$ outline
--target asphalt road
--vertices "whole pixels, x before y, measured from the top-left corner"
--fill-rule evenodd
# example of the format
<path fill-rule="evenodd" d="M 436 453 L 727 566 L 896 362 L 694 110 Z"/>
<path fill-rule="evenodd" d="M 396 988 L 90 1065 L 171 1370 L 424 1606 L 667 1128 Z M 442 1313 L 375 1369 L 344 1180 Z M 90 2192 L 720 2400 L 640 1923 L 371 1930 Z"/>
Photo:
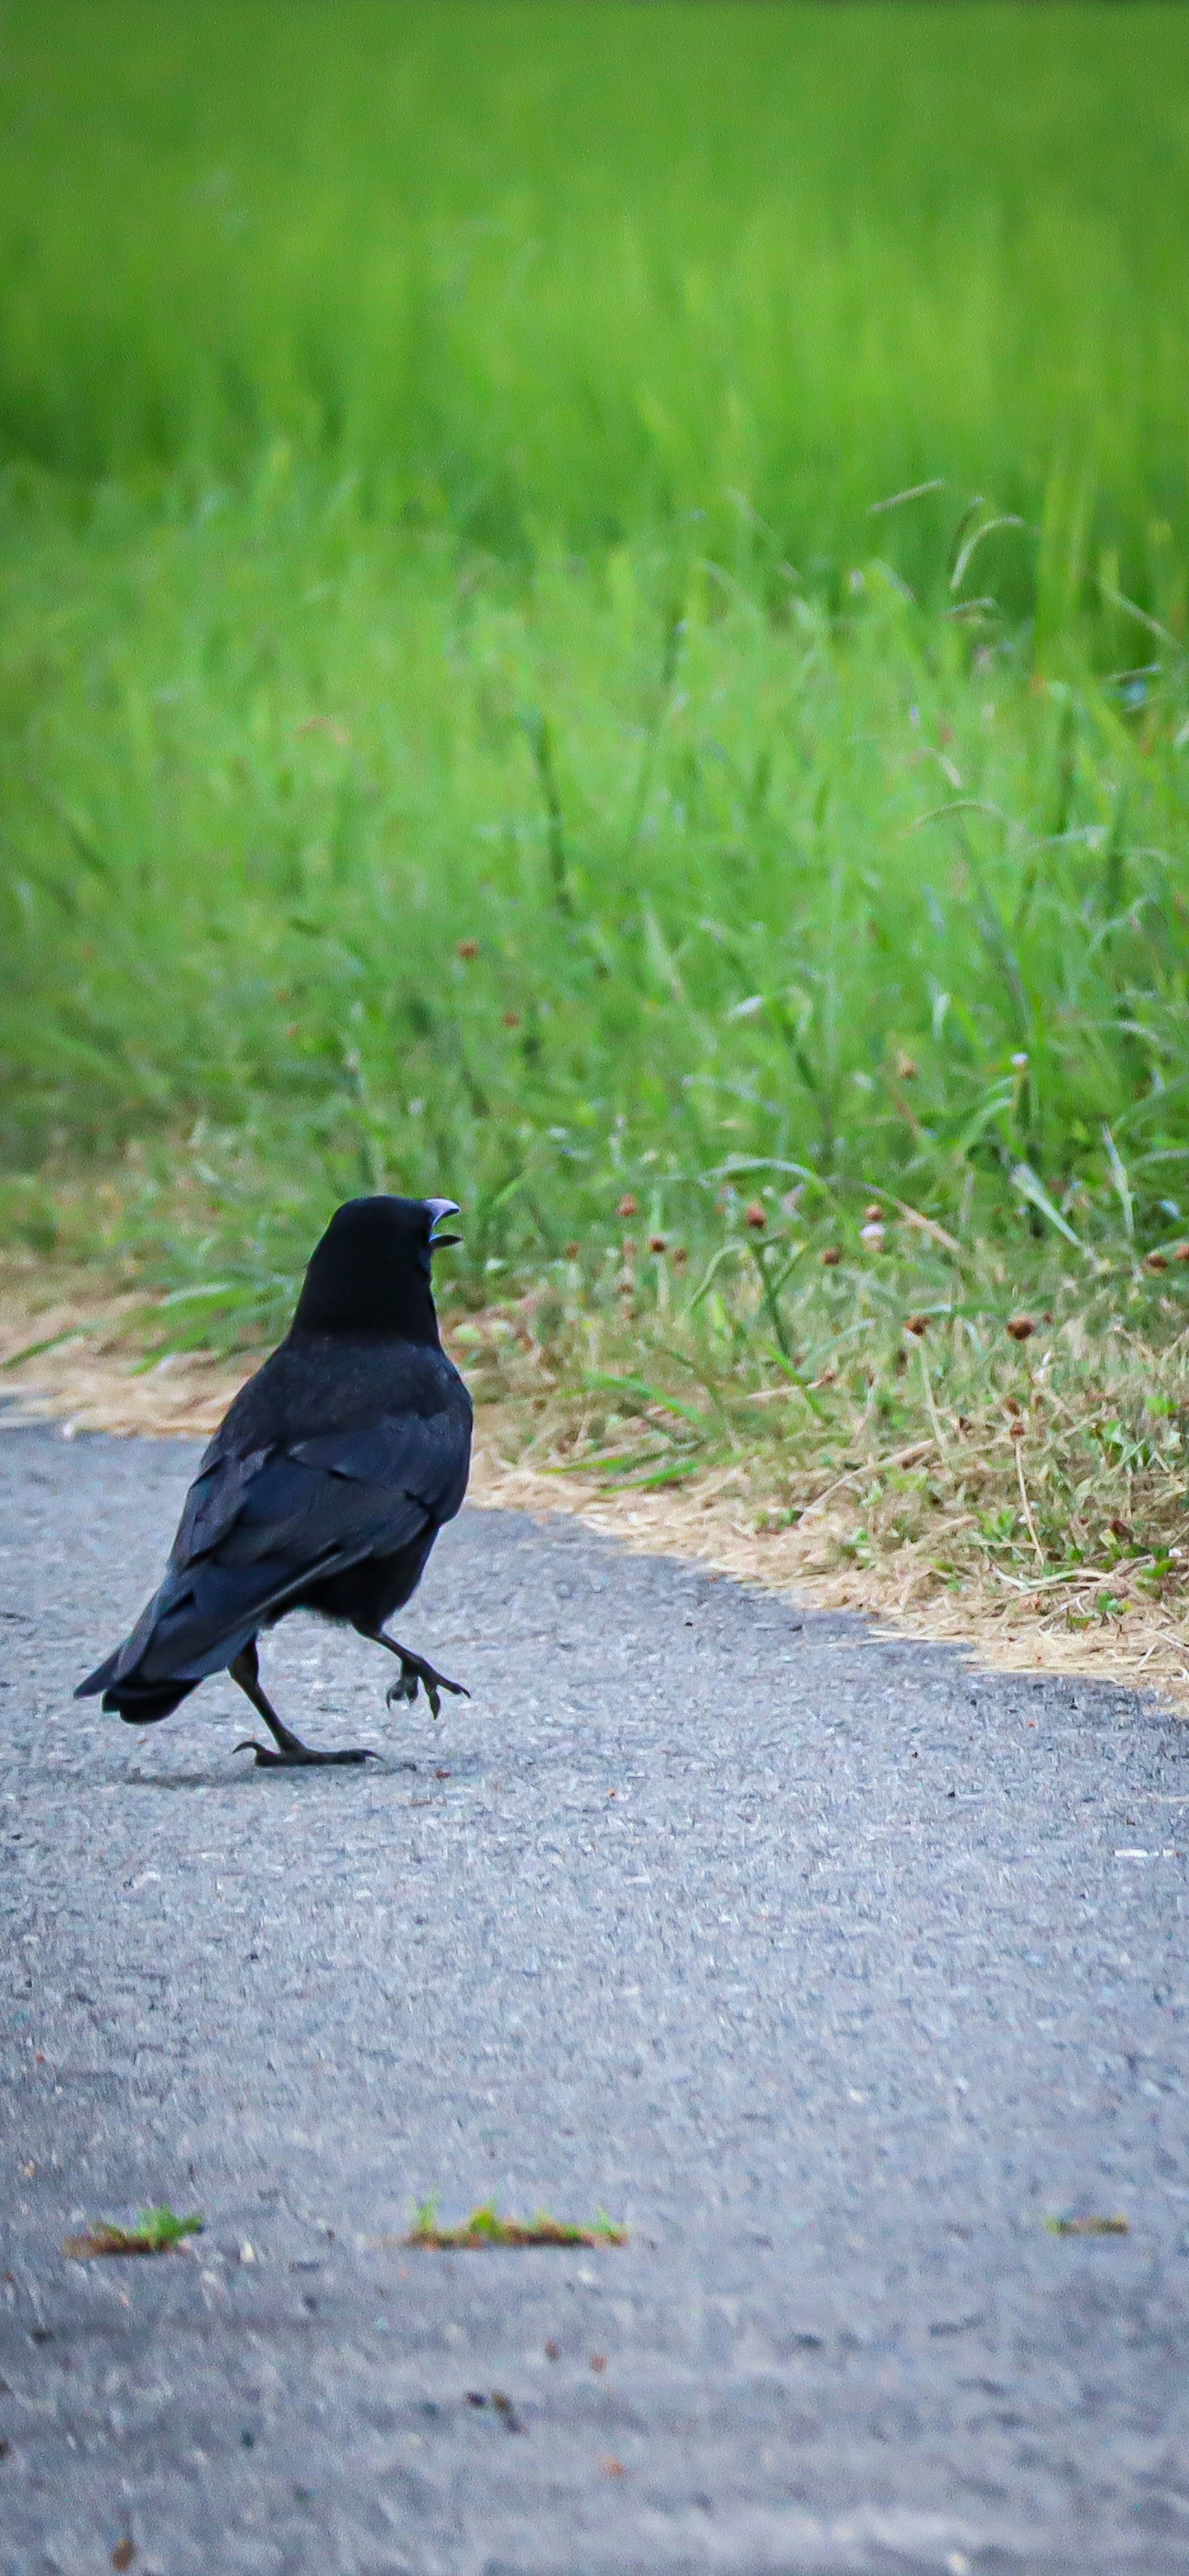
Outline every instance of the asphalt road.
<path fill-rule="evenodd" d="M 383 1745 L 384 1767 L 306 1775 L 258 1773 L 233 1749 L 251 1712 L 220 1681 L 156 1729 L 134 1732 L 69 1692 L 155 1582 L 195 1448 L 16 1428 L 0 1434 L 4 1929 L 0 2568 L 27 2576 L 131 2565 L 138 2575 L 629 2576 L 629 2571 L 1183 2572 L 1189 2564 L 1189 2162 L 1185 2054 L 1189 1737 L 1183 1724 L 1104 1688 L 973 1675 L 950 1651 L 875 1639 L 850 1617 L 808 1616 L 682 1564 L 623 1556 L 575 1523 L 471 1511 L 442 1540 L 406 1630 L 473 1686 L 473 1702 L 385 1717 L 381 1656 L 296 1619 L 265 1650 L 281 1711 L 314 1739 Z M 403 2248 L 411 2198 L 437 2191 L 449 2219 L 483 2199 L 584 2220 L 602 2205 L 631 2229 L 622 2249 L 441 2254 Z M 207 2216 L 191 2250 L 148 2262 L 69 2262 L 60 2243 L 80 2222 L 164 2200 Z M 1051 2213 L 1126 2214 L 1130 2233 L 1094 2239 L 1045 2232 Z"/>

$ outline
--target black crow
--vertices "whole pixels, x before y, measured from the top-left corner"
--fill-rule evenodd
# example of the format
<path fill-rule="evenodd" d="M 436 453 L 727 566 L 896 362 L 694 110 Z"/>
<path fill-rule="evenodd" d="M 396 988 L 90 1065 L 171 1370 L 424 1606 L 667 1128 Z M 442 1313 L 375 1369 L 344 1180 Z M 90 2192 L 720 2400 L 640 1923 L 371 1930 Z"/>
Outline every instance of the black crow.
<path fill-rule="evenodd" d="M 275 1739 L 276 1750 L 249 1740 L 259 1766 L 361 1762 L 364 1750 L 315 1751 L 302 1744 L 271 1708 L 258 1678 L 258 1632 L 299 1607 L 347 1624 L 398 1657 L 401 1670 L 386 1699 L 413 1701 L 421 1684 L 436 1718 L 440 1690 L 469 1695 L 422 1658 L 384 1633 L 384 1623 L 415 1591 L 438 1531 L 460 1508 L 468 1479 L 473 1408 L 462 1380 L 441 1346 L 431 1287 L 431 1251 L 460 1239 L 434 1231 L 456 1203 L 380 1196 L 351 1201 L 338 1210 L 312 1255 L 292 1324 L 283 1342 L 239 1393 L 207 1450 L 185 1505 L 163 1582 L 123 1645 L 80 1685 L 76 1697 L 103 1693 L 103 1707 L 136 1724 L 167 1716 L 205 1678 L 227 1668 Z"/>

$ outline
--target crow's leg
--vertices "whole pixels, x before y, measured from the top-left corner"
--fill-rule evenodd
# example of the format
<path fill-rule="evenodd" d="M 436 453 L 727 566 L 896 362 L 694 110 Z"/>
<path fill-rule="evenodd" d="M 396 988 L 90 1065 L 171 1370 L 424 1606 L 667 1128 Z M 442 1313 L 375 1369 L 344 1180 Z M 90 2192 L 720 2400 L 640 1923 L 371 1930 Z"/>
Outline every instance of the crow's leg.
<path fill-rule="evenodd" d="M 386 1692 L 386 1704 L 391 1707 L 395 1701 L 415 1702 L 419 1685 L 424 1687 L 434 1720 L 440 1716 L 440 1690 L 469 1698 L 469 1689 L 435 1669 L 428 1661 L 378 1629 L 369 1633 L 370 1641 L 380 1644 L 400 1660 L 401 1674 Z"/>
<path fill-rule="evenodd" d="M 320 1751 L 309 1748 L 285 1725 L 272 1708 L 259 1682 L 257 1648 L 254 1640 L 241 1650 L 228 1667 L 231 1677 L 244 1692 L 273 1735 L 278 1751 L 262 1746 L 253 1738 L 241 1743 L 235 1750 L 251 1749 L 255 1752 L 256 1767 L 277 1767 L 357 1764 L 378 1756 L 368 1751 L 356 1749 Z"/>

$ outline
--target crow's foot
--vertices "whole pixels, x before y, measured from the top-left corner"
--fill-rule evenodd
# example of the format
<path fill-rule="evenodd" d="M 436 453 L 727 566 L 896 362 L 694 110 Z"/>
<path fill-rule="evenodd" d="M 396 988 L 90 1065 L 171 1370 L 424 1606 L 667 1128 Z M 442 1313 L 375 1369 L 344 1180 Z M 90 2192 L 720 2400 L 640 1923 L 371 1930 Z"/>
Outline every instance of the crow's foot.
<path fill-rule="evenodd" d="M 242 1740 L 235 1750 L 253 1750 L 256 1767 L 303 1767 L 362 1763 L 380 1757 L 370 1750 L 350 1749 L 321 1751 L 307 1747 L 275 1712 L 260 1685 L 256 1645 L 253 1639 L 233 1660 L 228 1669 L 270 1731 L 276 1749 L 263 1745 L 256 1739 Z"/>
<path fill-rule="evenodd" d="M 288 1743 L 276 1749 L 261 1744 L 255 1739 L 242 1740 L 234 1750 L 252 1750 L 255 1755 L 255 1767 L 273 1768 L 361 1764 L 370 1759 L 380 1759 L 379 1755 L 370 1749 L 343 1749 L 319 1750 L 308 1747 L 286 1730 Z"/>
<path fill-rule="evenodd" d="M 453 1695 L 470 1698 L 470 1694 L 466 1687 L 440 1672 L 424 1659 L 399 1646 L 391 1639 L 381 1636 L 376 1639 L 398 1655 L 401 1666 L 400 1674 L 386 1692 L 386 1703 L 390 1708 L 399 1701 L 410 1705 L 415 1702 L 419 1687 L 423 1687 L 435 1721 L 440 1715 L 440 1693 L 443 1689 Z"/>

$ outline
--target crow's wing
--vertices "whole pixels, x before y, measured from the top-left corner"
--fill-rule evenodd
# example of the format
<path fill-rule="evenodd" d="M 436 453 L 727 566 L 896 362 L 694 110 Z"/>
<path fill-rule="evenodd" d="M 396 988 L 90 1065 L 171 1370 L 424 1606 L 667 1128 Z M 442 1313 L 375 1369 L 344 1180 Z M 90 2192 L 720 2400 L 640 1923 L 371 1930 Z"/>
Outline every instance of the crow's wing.
<path fill-rule="evenodd" d="M 288 1444 L 290 1457 L 323 1468 L 333 1476 L 389 1487 L 399 1486 L 422 1503 L 427 1516 L 438 1526 L 457 1514 L 467 1488 L 470 1454 L 470 1404 L 459 1386 L 460 1402 L 429 1414 L 407 1415 L 366 1428 L 325 1433 Z"/>
<path fill-rule="evenodd" d="M 446 1410 L 427 1415 L 406 1414 L 368 1428 L 328 1433 L 238 1455 L 210 1453 L 187 1498 L 164 1581 L 124 1645 L 81 1687 L 84 1695 L 133 1677 L 140 1683 L 199 1679 L 224 1667 L 256 1633 L 263 1619 L 316 1581 L 371 1556 L 389 1556 L 411 1545 L 457 1511 L 465 1489 L 469 1459 L 469 1423 Z"/>

